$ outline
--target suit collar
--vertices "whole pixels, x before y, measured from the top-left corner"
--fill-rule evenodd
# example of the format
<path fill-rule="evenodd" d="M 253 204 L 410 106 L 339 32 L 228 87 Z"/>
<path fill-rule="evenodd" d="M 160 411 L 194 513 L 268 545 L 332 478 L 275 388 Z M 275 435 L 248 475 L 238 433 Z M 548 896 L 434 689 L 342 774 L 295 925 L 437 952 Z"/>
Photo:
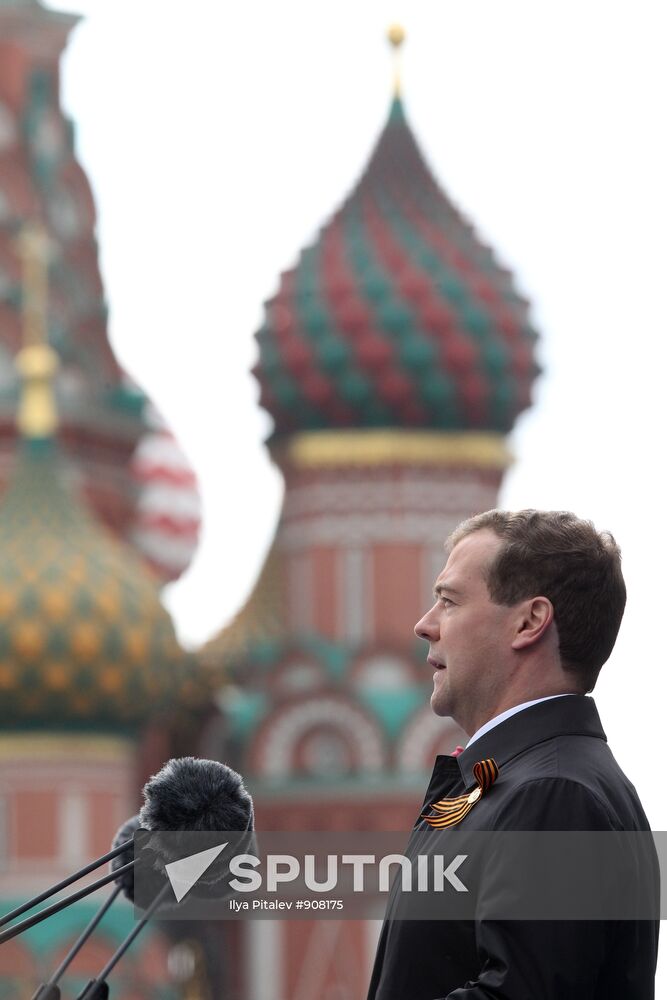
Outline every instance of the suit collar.
<path fill-rule="evenodd" d="M 579 735 L 606 739 L 594 700 L 589 696 L 573 695 L 566 698 L 558 698 L 546 701 L 522 710 L 491 729 L 480 737 L 456 758 L 465 787 L 475 783 L 472 769 L 476 762 L 493 756 L 499 768 L 527 748 L 558 736 Z"/>

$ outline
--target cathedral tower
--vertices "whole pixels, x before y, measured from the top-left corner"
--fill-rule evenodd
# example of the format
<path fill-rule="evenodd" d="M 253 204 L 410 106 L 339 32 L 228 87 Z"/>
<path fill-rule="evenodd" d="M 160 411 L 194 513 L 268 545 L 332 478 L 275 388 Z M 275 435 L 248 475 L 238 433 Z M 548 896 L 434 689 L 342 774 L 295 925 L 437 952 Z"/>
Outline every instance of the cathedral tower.
<path fill-rule="evenodd" d="M 107 338 L 107 307 L 99 268 L 95 208 L 89 182 L 75 155 L 73 126 L 60 108 L 60 57 L 78 17 L 45 8 L 39 0 L 0 0 L 0 493 L 5 485 L 16 442 L 14 415 L 20 388 L 12 361 L 21 341 L 21 276 L 15 238 L 23 224 L 39 219 L 51 235 L 49 337 L 60 362 L 55 387 L 61 420 L 60 439 L 85 496 L 99 518 L 120 537 L 136 547 L 163 581 L 175 579 L 189 566 L 198 539 L 199 503 L 195 478 L 172 435 L 150 408 L 145 396 L 120 368 Z"/>
<path fill-rule="evenodd" d="M 0 908 L 2 914 L 109 850 L 114 831 L 138 809 L 139 790 L 148 774 L 169 756 L 168 745 L 159 741 L 179 717 L 196 718 L 207 697 L 197 677 L 196 663 L 180 649 L 171 621 L 160 600 L 157 582 L 139 556 L 97 521 L 77 494 L 76 480 L 55 441 L 57 414 L 52 386 L 58 358 L 46 341 L 46 259 L 44 236 L 33 230 L 20 237 L 25 268 L 23 295 L 25 341 L 16 361 L 22 384 L 18 421 L 20 444 L 0 508 Z M 52 973 L 103 898 L 97 894 L 2 945 L 0 959 L 0 991 L 9 1000 L 23 1000 Z M 114 974 L 114 996 L 167 998 L 166 943 L 151 930 Z M 133 924 L 131 908 L 120 900 L 62 982 L 64 995 L 77 995 L 87 980 L 94 977 Z"/>
<path fill-rule="evenodd" d="M 245 775 L 255 798 L 258 829 L 410 829 L 435 754 L 450 751 L 464 736 L 452 721 L 435 717 L 430 708 L 431 672 L 412 626 L 432 603 L 432 585 L 445 560 L 443 542 L 461 519 L 496 506 L 499 487 L 510 459 L 505 440 L 518 415 L 530 405 L 536 335 L 511 276 L 436 182 L 418 146 L 397 87 L 383 129 L 359 182 L 291 269 L 283 274 L 257 334 L 261 401 L 275 422 L 268 449 L 285 477 L 285 496 L 276 536 L 254 591 L 235 620 L 205 647 L 202 658 L 227 681 L 228 735 L 225 753 Z M 372 951 L 372 929 L 341 921 L 336 926 L 276 924 L 273 931 L 248 927 L 249 999 L 264 997 L 262 948 L 286 957 L 281 969 L 271 971 L 282 997 L 361 996 Z M 342 948 L 357 956 L 356 973 L 344 972 L 331 956 Z M 306 966 L 317 980 L 302 986 Z M 403 35 L 395 30 L 391 41 L 399 46 Z M 298 935 L 299 947 L 290 946 L 290 934 Z"/>

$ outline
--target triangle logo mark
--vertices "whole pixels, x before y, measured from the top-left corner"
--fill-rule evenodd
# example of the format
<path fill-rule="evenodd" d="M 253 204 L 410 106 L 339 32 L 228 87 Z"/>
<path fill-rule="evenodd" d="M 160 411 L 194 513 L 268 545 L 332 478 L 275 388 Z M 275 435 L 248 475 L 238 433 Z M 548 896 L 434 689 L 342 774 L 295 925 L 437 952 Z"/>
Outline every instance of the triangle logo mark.
<path fill-rule="evenodd" d="M 165 865 L 166 871 L 177 901 L 180 902 L 229 843 L 225 842 L 221 845 L 194 854 Z"/>

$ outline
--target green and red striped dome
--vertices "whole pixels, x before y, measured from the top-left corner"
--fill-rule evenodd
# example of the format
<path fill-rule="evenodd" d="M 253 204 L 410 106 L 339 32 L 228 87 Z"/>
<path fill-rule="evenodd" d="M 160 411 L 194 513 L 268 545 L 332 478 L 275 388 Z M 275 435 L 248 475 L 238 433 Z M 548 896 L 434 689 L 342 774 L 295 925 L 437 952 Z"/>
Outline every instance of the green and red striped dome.
<path fill-rule="evenodd" d="M 531 385 L 538 371 L 534 357 L 536 334 L 529 323 L 527 303 L 515 292 L 510 273 L 500 265 L 435 182 L 408 124 L 400 99 L 396 98 L 369 164 L 355 189 L 323 229 L 315 243 L 302 252 L 297 266 L 283 275 L 277 294 L 267 302 L 265 320 L 257 335 L 260 357 L 254 371 L 261 385 L 261 402 L 275 420 L 274 438 L 298 431 L 339 428 L 395 427 L 506 432 L 530 402 Z"/>

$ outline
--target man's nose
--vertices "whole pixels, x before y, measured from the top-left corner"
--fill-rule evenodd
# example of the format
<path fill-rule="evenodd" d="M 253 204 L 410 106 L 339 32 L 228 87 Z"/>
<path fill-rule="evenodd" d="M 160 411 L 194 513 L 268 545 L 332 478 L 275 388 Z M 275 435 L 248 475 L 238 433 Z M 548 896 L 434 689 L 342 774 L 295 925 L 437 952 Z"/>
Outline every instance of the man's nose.
<path fill-rule="evenodd" d="M 415 624 L 414 631 L 417 637 L 427 641 L 436 641 L 439 637 L 439 625 L 436 616 L 433 614 L 434 608 L 432 608 Z"/>

